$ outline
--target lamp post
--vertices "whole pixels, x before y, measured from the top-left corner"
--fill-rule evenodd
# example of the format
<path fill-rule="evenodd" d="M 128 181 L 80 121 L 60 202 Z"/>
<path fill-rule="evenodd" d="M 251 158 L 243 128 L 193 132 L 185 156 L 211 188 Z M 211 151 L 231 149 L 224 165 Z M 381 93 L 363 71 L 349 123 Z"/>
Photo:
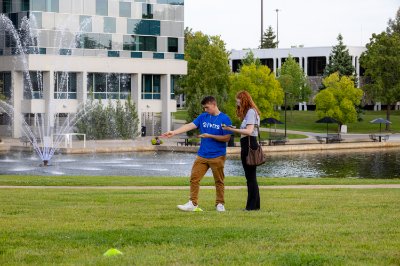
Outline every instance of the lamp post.
<path fill-rule="evenodd" d="M 279 15 L 278 17 L 278 12 L 282 10 L 279 9 L 274 10 L 276 11 L 277 17 L 277 29 L 276 27 L 277 33 L 277 49 L 279 45 L 279 36 L 278 23 L 279 19 L 278 21 Z"/>
<path fill-rule="evenodd" d="M 292 94 L 293 93 L 285 92 L 284 93 L 284 105 L 285 109 L 284 112 L 284 116 L 285 132 L 285 138 L 287 138 L 287 96 L 288 94 Z"/>
<path fill-rule="evenodd" d="M 263 34 L 263 0 L 261 0 L 261 36 L 260 43 L 260 47 L 262 46 Z"/>
<path fill-rule="evenodd" d="M 285 106 L 284 116 L 285 132 L 285 139 L 287 136 L 287 116 L 286 112 L 287 106 L 287 92 L 285 92 L 284 95 L 284 108 Z"/>

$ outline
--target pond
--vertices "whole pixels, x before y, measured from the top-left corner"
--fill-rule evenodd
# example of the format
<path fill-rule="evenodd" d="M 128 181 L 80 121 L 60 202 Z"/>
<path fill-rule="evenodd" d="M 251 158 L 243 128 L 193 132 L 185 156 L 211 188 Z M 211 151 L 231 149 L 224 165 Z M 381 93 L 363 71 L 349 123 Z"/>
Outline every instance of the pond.
<path fill-rule="evenodd" d="M 165 152 L 147 152 L 100 154 L 68 155 L 56 154 L 48 167 L 40 167 L 40 161 L 34 153 L 12 152 L 0 154 L 0 174 L 25 175 L 100 175 L 115 176 L 119 175 L 130 176 L 177 176 L 186 177 L 190 175 L 191 167 L 196 155 L 191 153 Z M 314 152 L 278 153 L 268 156 L 268 162 L 258 168 L 258 176 L 277 177 L 304 177 L 308 178 L 319 177 L 360 178 L 400 178 L 400 149 L 393 149 L 369 150 L 364 151 L 338 152 Z M 226 176 L 244 176 L 240 160 L 236 158 L 229 158 L 226 163 L 225 170 Z M 211 176 L 211 170 L 206 175 Z"/>

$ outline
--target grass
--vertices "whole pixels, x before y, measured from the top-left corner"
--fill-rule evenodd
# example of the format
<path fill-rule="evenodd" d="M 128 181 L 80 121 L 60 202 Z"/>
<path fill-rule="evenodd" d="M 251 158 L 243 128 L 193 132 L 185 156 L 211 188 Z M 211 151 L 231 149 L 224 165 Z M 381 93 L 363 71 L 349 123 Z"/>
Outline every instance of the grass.
<path fill-rule="evenodd" d="M 27 176 L 5 175 L 0 175 L 0 185 L 29 186 L 189 186 L 189 178 L 181 177 L 147 177 L 125 176 L 115 176 L 111 177 L 107 176 Z M 400 184 L 400 179 L 366 179 L 344 178 L 275 178 L 259 177 L 258 180 L 259 185 L 271 186 L 282 185 L 322 185 L 343 184 L 347 185 L 364 184 Z M 225 186 L 246 185 L 244 177 L 225 177 Z M 214 185 L 213 177 L 205 177 L 200 184 L 205 185 Z"/>
<path fill-rule="evenodd" d="M 287 110 L 287 130 L 292 130 L 308 132 L 325 133 L 326 131 L 326 124 L 319 124 L 314 122 L 319 119 L 315 111 L 293 111 Z M 379 124 L 371 124 L 369 121 L 379 117 L 386 118 L 386 111 L 366 111 L 362 116 L 363 121 L 359 122 L 351 123 L 347 124 L 348 128 L 348 133 L 379 133 Z M 400 132 L 400 111 L 391 111 L 391 133 L 396 133 Z M 175 118 L 178 119 L 185 120 L 187 112 L 186 110 L 180 110 L 175 113 Z M 330 132 L 336 132 L 338 129 L 336 124 L 328 125 Z M 280 119 L 283 123 L 284 120 L 284 112 L 281 110 Z M 289 133 L 289 138 L 305 138 L 300 136 L 291 136 Z M 284 125 L 277 125 L 276 128 L 279 129 L 284 129 Z M 382 125 L 382 131 L 385 132 L 385 125 Z"/>
<path fill-rule="evenodd" d="M 174 119 L 181 120 L 185 120 L 186 122 L 187 116 L 187 110 L 185 109 L 179 109 L 181 110 L 176 110 L 178 111 L 174 113 Z"/>
<path fill-rule="evenodd" d="M 71 265 L 289 265 L 400 265 L 400 220 L 399 189 L 371 189 L 361 190 L 343 189 L 321 190 L 261 190 L 261 212 L 243 212 L 247 190 L 226 190 L 226 213 L 217 213 L 214 209 L 214 190 L 200 190 L 200 204 L 205 211 L 201 213 L 189 213 L 179 212 L 174 205 L 185 202 L 189 191 L 139 191 L 93 190 L 7 189 L 0 192 L 0 265 L 52 265 L 56 264 Z M 116 248 L 125 253 L 120 257 L 106 258 L 101 255 L 109 248 Z"/>
<path fill-rule="evenodd" d="M 326 124 L 314 123 L 319 119 L 315 111 L 306 111 L 308 112 L 301 111 L 287 111 L 287 129 L 292 130 L 308 132 L 313 132 L 326 133 Z M 386 111 L 366 111 L 364 115 L 362 115 L 363 121 L 360 122 L 350 123 L 347 124 L 348 128 L 348 133 L 375 133 L 379 132 L 379 124 L 371 124 L 370 121 L 379 117 L 386 118 Z M 392 120 L 391 129 L 392 133 L 400 132 L 400 111 L 392 111 L 391 116 L 391 122 Z M 337 123 L 328 125 L 330 132 L 337 132 Z M 284 129 L 284 125 L 277 125 L 276 129 Z M 284 121 L 284 112 L 281 112 L 281 121 Z M 382 133 L 385 129 L 385 125 L 382 125 Z"/>

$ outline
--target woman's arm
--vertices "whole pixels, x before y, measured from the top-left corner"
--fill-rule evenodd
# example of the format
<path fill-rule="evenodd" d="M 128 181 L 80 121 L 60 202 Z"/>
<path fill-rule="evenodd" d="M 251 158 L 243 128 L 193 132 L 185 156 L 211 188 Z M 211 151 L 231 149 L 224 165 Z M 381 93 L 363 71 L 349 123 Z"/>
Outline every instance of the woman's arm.
<path fill-rule="evenodd" d="M 238 133 L 242 135 L 251 135 L 254 129 L 254 125 L 252 124 L 248 124 L 245 129 L 238 129 L 227 126 L 222 126 L 223 129 L 229 131 L 236 133 Z"/>

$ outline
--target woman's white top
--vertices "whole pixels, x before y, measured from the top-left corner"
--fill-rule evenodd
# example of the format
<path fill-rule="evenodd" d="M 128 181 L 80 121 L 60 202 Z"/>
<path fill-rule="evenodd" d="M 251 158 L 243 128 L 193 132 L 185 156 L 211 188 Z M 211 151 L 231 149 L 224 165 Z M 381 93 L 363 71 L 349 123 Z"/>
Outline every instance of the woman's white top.
<path fill-rule="evenodd" d="M 240 129 L 245 129 L 247 125 L 254 125 L 254 128 L 250 136 L 254 136 L 257 137 L 258 135 L 258 127 L 256 127 L 256 125 L 260 126 L 260 118 L 255 109 L 249 109 L 246 114 L 241 124 Z"/>

